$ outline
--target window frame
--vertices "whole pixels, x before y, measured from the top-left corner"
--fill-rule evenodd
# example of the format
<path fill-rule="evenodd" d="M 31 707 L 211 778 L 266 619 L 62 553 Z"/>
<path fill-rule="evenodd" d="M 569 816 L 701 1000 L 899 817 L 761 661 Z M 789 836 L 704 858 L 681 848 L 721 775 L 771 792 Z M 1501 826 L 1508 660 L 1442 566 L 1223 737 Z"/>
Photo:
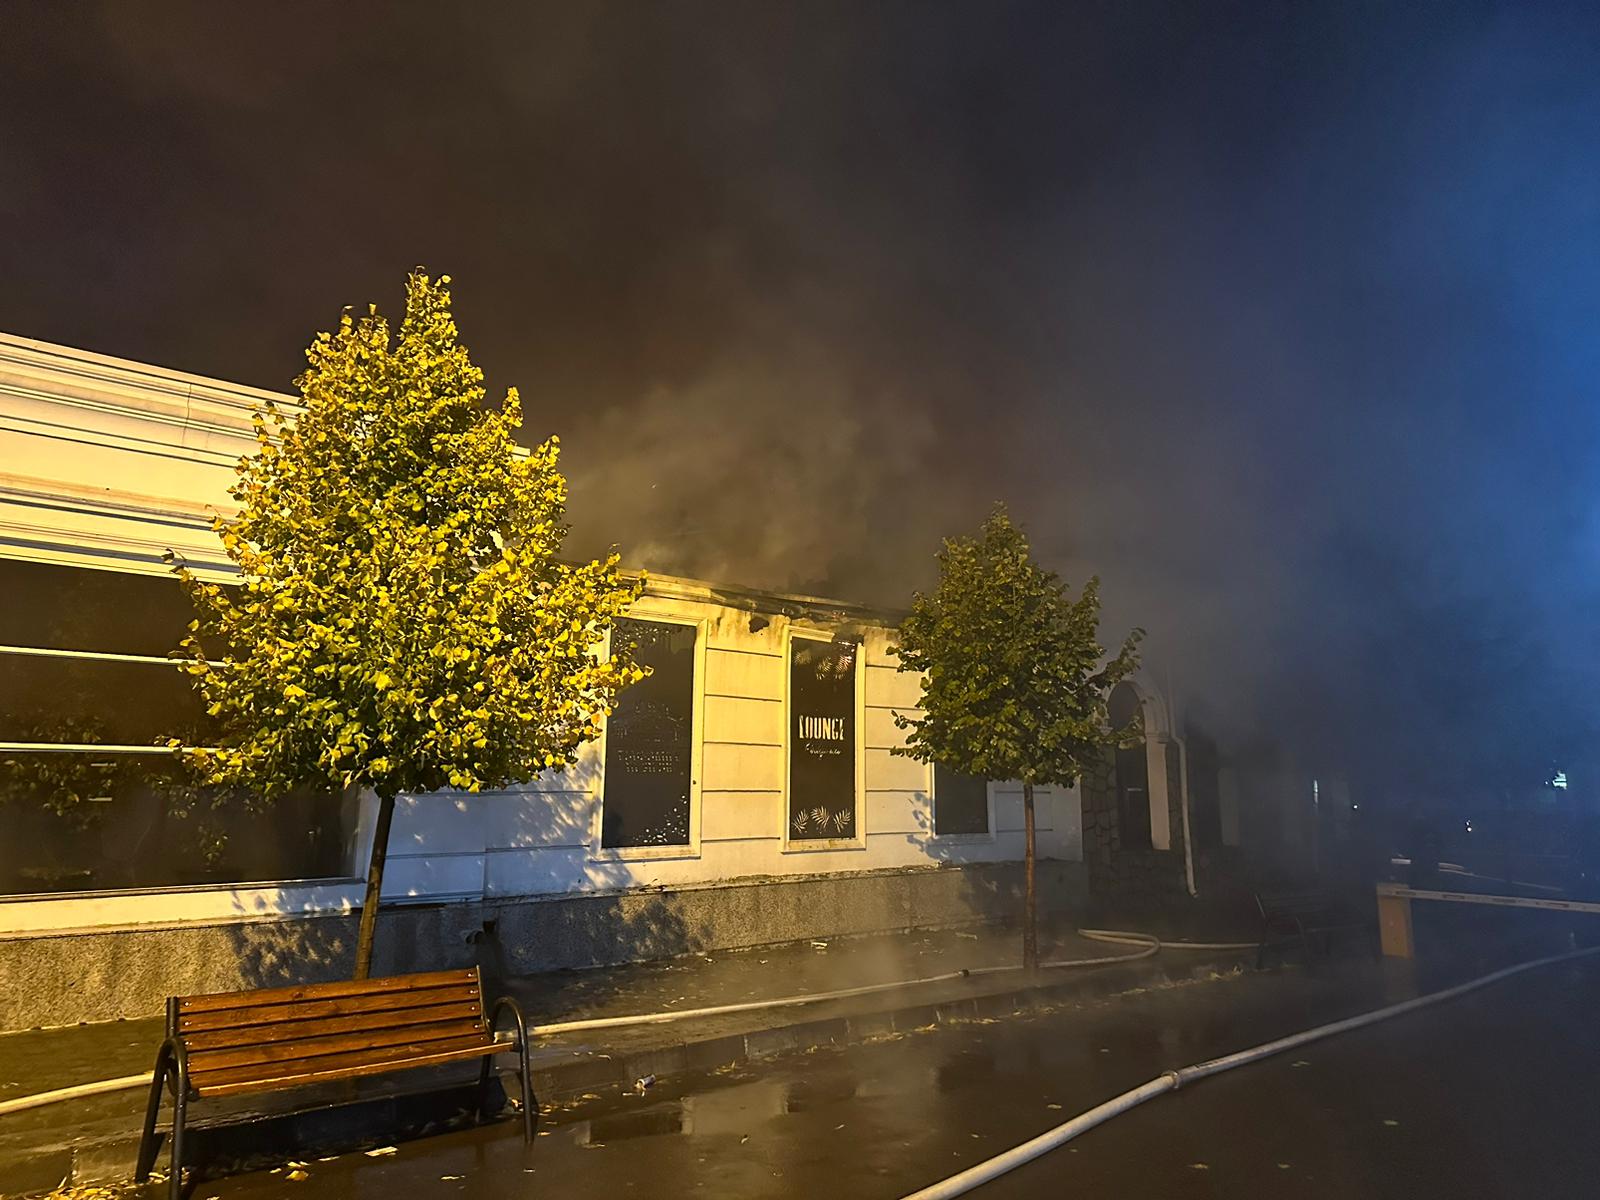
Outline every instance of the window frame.
<path fill-rule="evenodd" d="M 617 862 L 674 859 L 699 859 L 703 853 L 701 836 L 705 697 L 705 661 L 710 619 L 690 617 L 637 605 L 622 615 L 624 619 L 688 627 L 695 629 L 694 674 L 691 721 L 689 841 L 683 844 L 628 847 L 607 847 L 603 845 L 603 831 L 606 777 L 606 759 L 610 713 L 602 720 L 600 736 L 594 742 L 597 759 L 592 795 L 591 837 L 587 857 L 590 862 Z M 607 630 L 604 646 L 605 661 L 610 659 L 614 628 Z"/>
<path fill-rule="evenodd" d="M 794 628 L 791 624 L 784 632 L 782 657 L 783 683 L 783 778 L 779 798 L 780 852 L 784 854 L 867 849 L 865 789 L 865 710 L 866 642 L 864 638 L 857 642 L 857 654 L 854 670 L 854 728 L 853 749 L 854 835 L 848 838 L 791 839 L 790 816 L 794 740 L 793 731 L 793 643 L 798 640 L 834 644 L 834 636 L 824 631 Z"/>
<path fill-rule="evenodd" d="M 996 840 L 996 780 L 984 779 L 986 808 L 986 833 L 939 833 L 937 827 L 937 786 L 938 764 L 930 762 L 928 769 L 929 816 L 931 836 L 942 844 L 993 844 Z"/>

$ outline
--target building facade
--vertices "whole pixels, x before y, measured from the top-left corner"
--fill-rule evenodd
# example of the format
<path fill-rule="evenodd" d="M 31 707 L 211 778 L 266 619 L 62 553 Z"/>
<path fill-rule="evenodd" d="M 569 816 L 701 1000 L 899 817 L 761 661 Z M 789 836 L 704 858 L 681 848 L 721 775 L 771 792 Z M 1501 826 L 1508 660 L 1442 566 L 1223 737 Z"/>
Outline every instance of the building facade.
<path fill-rule="evenodd" d="M 165 660 L 191 614 L 163 559 L 170 550 L 210 579 L 232 578 L 210 520 L 228 511 L 236 461 L 254 448 L 250 417 L 267 399 L 292 408 L 290 397 L 0 334 L 0 664 L 0 752 L 9 770 L 0 798 L 0 1006 L 11 1026 L 141 1014 L 164 993 L 334 976 L 347 969 L 376 803 L 368 796 L 305 796 L 259 811 L 247 801 L 210 813 L 163 780 L 156 740 L 204 725 L 181 674 Z M 620 629 L 655 673 L 630 692 L 573 768 L 506 791 L 402 796 L 391 834 L 378 969 L 474 962 L 505 971 L 599 964 L 721 947 L 990 919 L 1014 910 L 1023 840 L 1020 785 L 955 777 L 892 753 L 903 742 L 893 714 L 915 711 L 919 680 L 899 671 L 891 650 L 894 614 L 838 601 L 655 576 Z M 1187 850 L 1182 752 L 1154 690 L 1132 685 L 1118 703 L 1143 706 L 1149 738 L 1115 763 L 1116 846 L 1095 788 L 1036 790 L 1046 904 L 1063 910 L 1083 905 L 1095 866 L 1109 872 L 1129 836 L 1183 888 Z"/>

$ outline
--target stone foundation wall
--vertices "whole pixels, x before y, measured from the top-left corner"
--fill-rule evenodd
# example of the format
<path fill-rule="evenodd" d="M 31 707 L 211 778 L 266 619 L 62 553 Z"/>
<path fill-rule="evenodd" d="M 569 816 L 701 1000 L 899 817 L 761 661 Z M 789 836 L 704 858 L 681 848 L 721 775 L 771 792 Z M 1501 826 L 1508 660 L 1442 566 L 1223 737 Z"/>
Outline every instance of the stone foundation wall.
<path fill-rule="evenodd" d="M 996 863 L 777 879 L 751 879 L 672 890 L 534 898 L 504 902 L 389 906 L 379 915 L 374 974 L 482 965 L 487 976 L 622 963 L 802 939 L 945 927 L 1014 918 L 1021 912 L 1022 864 Z M 0 937 L 0 1030 L 160 1015 L 166 996 L 339 979 L 350 975 L 358 917 L 344 915 L 56 932 Z M 1038 865 L 1041 915 L 1079 912 L 1087 905 L 1088 879 L 1082 863 L 1046 860 Z"/>
<path fill-rule="evenodd" d="M 1133 907 L 1151 907 L 1187 896 L 1184 856 L 1181 768 L 1176 743 L 1165 744 L 1165 757 L 1171 848 L 1166 850 L 1122 846 L 1115 790 L 1109 772 L 1080 782 L 1083 810 L 1083 851 L 1091 896 L 1095 903 L 1123 904 Z"/>

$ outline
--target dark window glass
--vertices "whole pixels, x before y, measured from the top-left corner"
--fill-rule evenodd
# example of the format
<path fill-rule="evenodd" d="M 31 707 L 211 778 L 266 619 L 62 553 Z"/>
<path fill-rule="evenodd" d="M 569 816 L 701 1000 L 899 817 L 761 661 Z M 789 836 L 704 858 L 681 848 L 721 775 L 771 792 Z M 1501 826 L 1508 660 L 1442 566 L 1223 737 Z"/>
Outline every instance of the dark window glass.
<path fill-rule="evenodd" d="M 690 808 L 696 629 L 692 626 L 620 618 L 612 633 L 613 645 L 633 644 L 637 661 L 652 670 L 648 677 L 622 693 L 606 727 L 602 819 L 602 845 L 608 848 L 687 845 L 690 841 Z"/>
<path fill-rule="evenodd" d="M 788 829 L 790 840 L 853 839 L 856 835 L 856 668 L 859 649 L 857 644 L 825 642 L 797 638 L 790 642 L 790 761 Z"/>
<path fill-rule="evenodd" d="M 1114 771 L 1120 842 L 1124 848 L 1151 848 L 1152 842 L 1148 784 L 1148 766 L 1145 746 L 1143 742 L 1131 748 L 1115 750 Z M 1123 683 L 1114 688 L 1109 700 L 1109 716 L 1114 727 L 1123 727 L 1139 712 L 1139 698 L 1130 685 Z"/>
<path fill-rule="evenodd" d="M 989 833 L 988 784 L 985 780 L 936 764 L 934 770 L 934 822 L 936 835 L 980 835 Z"/>
<path fill-rule="evenodd" d="M 215 795 L 190 789 L 158 760 L 122 757 L 3 755 L 0 762 L 0 893 L 13 894 L 153 888 L 206 884 L 291 881 L 348 877 L 349 871 L 345 833 L 355 822 L 354 800 L 305 791 L 262 806 L 245 797 Z M 76 799 L 60 803 L 68 792 Z"/>
<path fill-rule="evenodd" d="M 354 822 L 353 804 L 340 797 L 308 792 L 268 805 L 191 787 L 174 759 L 157 755 L 54 753 L 0 751 L 0 894 L 342 877 L 347 874 L 345 835 Z M 208 744 L 216 734 L 185 674 L 161 663 L 136 663 L 0 654 L 0 742 L 148 746 L 174 736 L 188 744 Z M 0 560 L 0 645 L 164 656 L 178 645 L 195 613 L 175 578 Z"/>

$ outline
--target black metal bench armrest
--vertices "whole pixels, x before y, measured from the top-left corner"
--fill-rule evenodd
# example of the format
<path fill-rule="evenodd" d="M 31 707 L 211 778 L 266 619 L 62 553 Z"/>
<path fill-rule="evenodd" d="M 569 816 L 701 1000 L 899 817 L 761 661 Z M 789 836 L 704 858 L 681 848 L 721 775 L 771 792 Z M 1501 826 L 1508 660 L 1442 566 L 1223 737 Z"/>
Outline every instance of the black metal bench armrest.
<path fill-rule="evenodd" d="M 488 1023 L 488 1031 L 493 1039 L 498 1037 L 500 1019 L 502 1012 L 508 1012 L 512 1015 L 516 1038 L 515 1048 L 525 1048 L 527 1041 L 525 1018 L 517 1002 L 511 996 L 502 996 L 497 999 L 492 1007 Z"/>
<path fill-rule="evenodd" d="M 530 1060 L 525 1018 L 518 1003 L 509 996 L 501 996 L 493 1003 L 488 1022 L 488 1031 L 492 1039 L 498 1040 L 498 1027 L 503 1013 L 510 1013 L 514 1024 L 516 1043 L 502 1048 L 517 1052 L 525 1145 L 533 1142 L 538 1115 L 537 1100 L 532 1090 Z M 485 1055 L 479 1082 L 479 1102 L 481 1111 L 488 1079 L 491 1056 Z"/>

